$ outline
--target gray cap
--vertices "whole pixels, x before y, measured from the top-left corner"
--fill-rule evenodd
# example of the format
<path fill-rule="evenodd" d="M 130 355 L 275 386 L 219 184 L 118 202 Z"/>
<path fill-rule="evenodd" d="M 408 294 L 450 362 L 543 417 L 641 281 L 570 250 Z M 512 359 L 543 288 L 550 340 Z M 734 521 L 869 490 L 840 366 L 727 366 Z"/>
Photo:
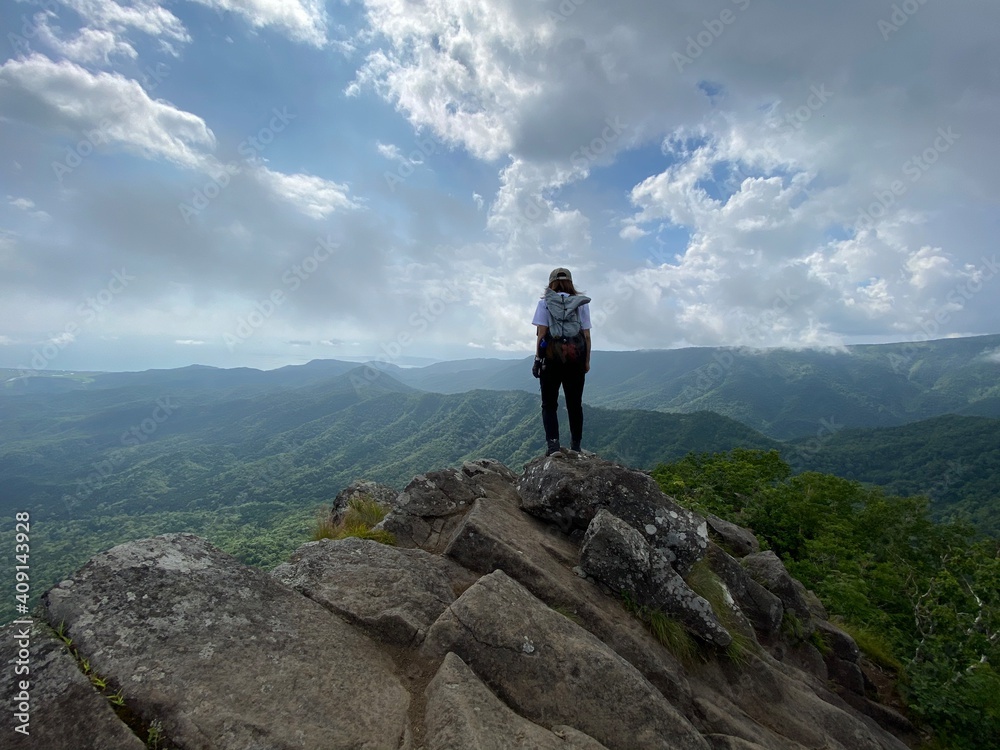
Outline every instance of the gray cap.
<path fill-rule="evenodd" d="M 549 284 L 558 279 L 562 278 L 572 282 L 572 276 L 570 271 L 565 268 L 556 268 L 550 273 L 549 280 Z"/>

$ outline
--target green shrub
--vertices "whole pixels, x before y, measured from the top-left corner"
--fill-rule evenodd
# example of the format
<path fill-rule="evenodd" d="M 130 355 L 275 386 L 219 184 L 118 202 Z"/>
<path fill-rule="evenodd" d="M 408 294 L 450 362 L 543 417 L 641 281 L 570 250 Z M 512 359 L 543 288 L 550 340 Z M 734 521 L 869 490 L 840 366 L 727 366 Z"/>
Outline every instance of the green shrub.
<path fill-rule="evenodd" d="M 836 621 L 836 626 L 852 637 L 863 654 L 874 664 L 884 669 L 897 673 L 903 668 L 903 664 L 894 656 L 892 645 L 881 635 L 865 627 L 845 621 Z"/>

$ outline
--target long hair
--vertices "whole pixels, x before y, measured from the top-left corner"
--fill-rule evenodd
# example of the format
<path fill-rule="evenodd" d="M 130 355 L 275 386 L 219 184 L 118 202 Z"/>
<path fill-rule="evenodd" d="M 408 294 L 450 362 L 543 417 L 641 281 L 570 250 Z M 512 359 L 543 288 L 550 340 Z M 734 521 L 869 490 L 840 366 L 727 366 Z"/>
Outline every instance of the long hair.
<path fill-rule="evenodd" d="M 573 295 L 578 295 L 582 293 L 577 290 L 571 280 L 564 278 L 557 278 L 548 284 L 548 288 L 558 292 L 562 292 Z"/>

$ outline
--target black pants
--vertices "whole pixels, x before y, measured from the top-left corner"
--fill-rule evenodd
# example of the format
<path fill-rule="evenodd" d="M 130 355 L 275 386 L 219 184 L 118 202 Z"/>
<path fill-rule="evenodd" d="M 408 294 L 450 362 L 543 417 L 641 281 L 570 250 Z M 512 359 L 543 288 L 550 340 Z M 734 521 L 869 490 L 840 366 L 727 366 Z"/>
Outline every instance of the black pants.
<path fill-rule="evenodd" d="M 571 438 L 574 444 L 578 444 L 582 439 L 583 419 L 582 398 L 586 374 L 580 365 L 565 365 L 556 359 L 551 359 L 546 363 L 546 368 L 540 379 L 542 419 L 547 442 L 559 440 L 559 426 L 557 412 L 560 385 L 562 386 L 566 402 Z"/>

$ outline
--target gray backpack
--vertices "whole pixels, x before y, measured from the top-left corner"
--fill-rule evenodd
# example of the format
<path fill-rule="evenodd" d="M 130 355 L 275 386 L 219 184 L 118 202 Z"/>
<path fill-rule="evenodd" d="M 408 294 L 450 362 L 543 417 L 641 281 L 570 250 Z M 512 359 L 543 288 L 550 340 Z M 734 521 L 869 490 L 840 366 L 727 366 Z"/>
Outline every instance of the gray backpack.
<path fill-rule="evenodd" d="M 546 358 L 557 358 L 565 364 L 578 364 L 582 366 L 586 358 L 586 340 L 581 329 L 580 315 L 578 309 L 581 305 L 589 303 L 591 299 L 583 295 L 563 295 L 548 288 L 545 295 L 545 302 L 549 315 L 548 337 L 546 345 Z"/>

